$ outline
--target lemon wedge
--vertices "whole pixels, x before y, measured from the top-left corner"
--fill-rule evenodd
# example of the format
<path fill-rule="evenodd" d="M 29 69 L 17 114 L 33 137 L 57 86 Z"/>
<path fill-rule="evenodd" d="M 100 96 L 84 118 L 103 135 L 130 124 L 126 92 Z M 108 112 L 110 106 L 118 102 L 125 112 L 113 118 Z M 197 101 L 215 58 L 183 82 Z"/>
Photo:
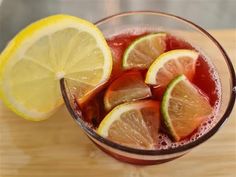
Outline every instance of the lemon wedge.
<path fill-rule="evenodd" d="M 164 53 L 158 57 L 156 59 L 151 65 L 148 70 L 146 75 L 145 82 L 146 83 L 151 85 L 155 85 L 157 87 L 166 87 L 170 82 L 173 79 L 177 76 L 183 74 L 191 81 L 195 73 L 195 69 L 197 60 L 199 55 L 199 53 L 193 50 L 183 49 L 175 49 L 177 50 L 172 50 Z"/>
<path fill-rule="evenodd" d="M 164 120 L 164 123 L 169 131 L 170 134 L 176 142 L 188 136 L 195 130 L 196 130 L 205 119 L 210 116 L 213 110 L 206 96 L 202 94 L 203 92 L 201 91 L 187 79 L 185 75 L 180 75 L 171 81 L 166 90 L 161 104 L 161 110 L 162 116 Z"/>
<path fill-rule="evenodd" d="M 158 139 L 158 135 L 160 124 L 160 106 L 159 102 L 151 100 L 142 100 L 140 101 L 120 104 L 110 111 L 102 121 L 99 126 L 97 130 L 98 134 L 110 140 L 122 145 L 134 148 L 141 149 L 154 149 L 157 147 Z"/>
<path fill-rule="evenodd" d="M 124 69 L 147 69 L 157 57 L 163 53 L 166 49 L 166 42 L 165 42 L 167 35 L 166 33 L 160 33 L 162 32 L 158 33 L 155 33 L 146 35 L 139 38 L 132 43 L 131 44 L 126 50 L 123 58 L 122 65 Z"/>

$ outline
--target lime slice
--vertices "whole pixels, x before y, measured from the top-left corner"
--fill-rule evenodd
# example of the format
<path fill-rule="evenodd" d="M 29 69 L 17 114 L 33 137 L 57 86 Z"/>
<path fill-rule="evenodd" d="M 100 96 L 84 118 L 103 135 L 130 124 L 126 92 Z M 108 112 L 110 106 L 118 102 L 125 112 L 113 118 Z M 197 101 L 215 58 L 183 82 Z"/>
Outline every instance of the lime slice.
<path fill-rule="evenodd" d="M 79 94 L 81 99 L 102 83 L 108 80 L 112 69 L 112 59 L 110 50 L 102 34 L 96 26 L 89 22 L 72 16 L 64 15 L 54 15 L 41 20 L 34 23 L 24 29 L 18 34 L 12 40 L 2 53 L 0 57 L 0 74 L 1 86 L 0 91 L 3 101 L 8 107 L 19 115 L 29 120 L 37 121 L 45 119 L 51 115 L 64 103 L 60 92 L 59 81 L 62 77 L 75 81 L 77 85 L 83 91 Z"/>
<path fill-rule="evenodd" d="M 144 82 L 144 80 L 140 72 L 134 71 L 133 72 L 129 72 L 124 74 L 114 81 L 112 83 L 108 88 L 106 91 L 104 98 L 105 110 L 109 110 L 118 105 L 122 103 L 127 102 L 134 101 L 150 97 L 152 94 L 151 95 L 151 90 Z"/>
<path fill-rule="evenodd" d="M 191 81 L 195 73 L 195 67 L 197 59 L 199 55 L 196 51 L 183 49 L 180 49 L 176 50 L 172 50 L 164 53 L 157 58 L 152 64 L 148 70 L 147 74 L 146 75 L 145 83 L 152 85 L 154 85 L 157 87 L 166 87 L 172 79 L 181 74 L 183 74 L 188 77 L 189 81 L 190 79 Z"/>
<path fill-rule="evenodd" d="M 158 141 L 158 132 L 160 124 L 159 102 L 154 101 L 150 100 L 143 101 L 139 101 L 130 103 L 125 103 L 120 105 L 116 107 L 103 119 L 98 128 L 97 133 L 106 138 L 119 144 L 134 148 L 141 149 L 155 149 Z"/>
<path fill-rule="evenodd" d="M 162 115 L 164 119 L 164 122 L 170 133 L 175 140 L 178 141 L 188 136 L 196 129 L 197 129 L 204 119 L 205 120 L 212 113 L 213 109 L 209 103 L 206 96 L 203 95 L 201 91 L 188 80 L 184 75 L 181 75 L 176 78 L 169 84 L 167 89 L 164 95 L 161 105 L 161 109 Z"/>
<path fill-rule="evenodd" d="M 165 41 L 167 34 L 165 33 L 157 33 L 155 34 L 149 34 L 139 38 L 132 43 L 131 44 L 125 51 L 122 64 L 124 69 L 131 69 L 133 68 L 144 69 L 148 68 L 155 59 L 166 50 L 166 45 Z"/>

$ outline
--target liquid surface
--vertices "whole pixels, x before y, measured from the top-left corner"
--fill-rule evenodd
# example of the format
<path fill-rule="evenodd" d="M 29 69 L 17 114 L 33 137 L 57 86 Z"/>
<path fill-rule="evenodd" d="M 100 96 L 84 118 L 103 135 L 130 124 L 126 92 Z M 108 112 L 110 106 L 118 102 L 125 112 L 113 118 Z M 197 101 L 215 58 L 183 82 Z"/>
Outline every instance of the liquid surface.
<path fill-rule="evenodd" d="M 203 122 L 199 128 L 188 137 L 183 140 L 179 142 L 173 142 L 169 137 L 164 127 L 161 127 L 161 131 L 159 135 L 158 149 L 163 149 L 174 148 L 188 143 L 194 141 L 201 136 L 207 132 L 213 127 L 214 123 L 214 114 L 217 112 L 220 95 L 219 82 L 217 75 L 214 71 L 214 69 L 207 58 L 200 54 L 197 60 L 196 69 L 194 77 L 192 83 L 196 85 L 199 88 L 209 101 L 211 105 L 215 108 L 215 112 L 207 120 Z M 113 59 L 114 66 L 113 67 L 112 75 L 109 82 L 105 85 L 101 91 L 89 101 L 81 106 L 80 104 L 85 121 L 92 125 L 95 129 L 99 124 L 108 112 L 105 111 L 103 100 L 104 94 L 105 91 L 111 82 L 115 79 L 127 72 L 122 70 L 121 64 L 123 55 L 126 49 L 133 41 L 148 33 L 136 34 L 131 34 L 127 33 L 114 36 L 111 38 L 107 39 L 107 42 L 110 47 L 112 51 Z M 197 50 L 188 43 L 178 38 L 168 34 L 166 41 L 166 51 L 177 49 L 190 49 Z M 151 87 L 152 93 L 153 94 L 152 99 L 156 100 L 161 101 L 163 94 L 164 90 L 160 90 L 159 88 Z M 142 75 L 145 79 L 146 70 L 139 71 Z"/>

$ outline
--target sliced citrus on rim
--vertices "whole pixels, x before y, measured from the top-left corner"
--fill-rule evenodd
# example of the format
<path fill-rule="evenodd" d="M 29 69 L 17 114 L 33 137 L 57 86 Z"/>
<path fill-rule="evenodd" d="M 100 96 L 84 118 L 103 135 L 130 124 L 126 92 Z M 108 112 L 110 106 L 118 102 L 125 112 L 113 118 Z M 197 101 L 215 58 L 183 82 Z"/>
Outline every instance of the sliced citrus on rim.
<path fill-rule="evenodd" d="M 185 74 L 190 80 L 192 79 L 195 73 L 195 67 L 197 59 L 199 55 L 196 51 L 192 50 L 182 49 L 178 49 L 176 50 L 172 50 L 164 53 L 157 58 L 152 64 L 148 70 L 147 74 L 146 75 L 145 83 L 152 85 L 154 85 L 157 87 L 166 87 L 172 79 L 181 74 Z"/>
<path fill-rule="evenodd" d="M 124 74 L 111 83 L 105 93 L 104 100 L 104 104 L 107 111 L 120 104 L 126 102 L 134 101 L 150 97 L 152 95 L 149 86 L 148 86 L 144 83 L 144 79 L 139 71 L 133 71 Z"/>
<path fill-rule="evenodd" d="M 184 75 L 180 75 L 171 82 L 168 86 L 163 98 L 161 105 L 161 109 L 162 115 L 164 122 L 170 133 L 173 138 L 178 141 L 190 135 L 208 116 L 212 114 L 213 109 L 207 99 L 196 86 L 193 85 Z"/>
<path fill-rule="evenodd" d="M 129 103 L 125 103 L 120 105 L 116 107 L 103 119 L 98 128 L 97 132 L 102 136 L 110 140 L 122 145 L 134 148 L 141 149 L 155 149 L 158 141 L 158 132 L 160 124 L 159 102 L 150 100 L 145 100 Z"/>
<path fill-rule="evenodd" d="M 134 41 L 126 50 L 123 57 L 123 61 L 122 65 L 124 69 L 134 69 L 132 68 L 144 69 L 148 68 L 155 59 L 166 50 L 166 45 L 165 41 L 167 34 L 165 33 L 156 33 L 154 34 L 149 34 L 141 37 Z"/>
<path fill-rule="evenodd" d="M 76 17 L 65 15 L 54 15 L 38 21 L 30 25 L 24 29 L 18 34 L 12 40 L 2 53 L 0 57 L 0 74 L 1 86 L 0 90 L 3 101 L 7 106 L 19 115 L 27 119 L 35 121 L 46 119 L 51 115 L 64 103 L 60 92 L 59 81 L 63 77 L 76 82 L 79 88 L 81 88 L 80 99 L 89 93 L 100 84 L 108 80 L 112 69 L 112 59 L 110 50 L 102 34 L 96 26 L 91 23 Z"/>

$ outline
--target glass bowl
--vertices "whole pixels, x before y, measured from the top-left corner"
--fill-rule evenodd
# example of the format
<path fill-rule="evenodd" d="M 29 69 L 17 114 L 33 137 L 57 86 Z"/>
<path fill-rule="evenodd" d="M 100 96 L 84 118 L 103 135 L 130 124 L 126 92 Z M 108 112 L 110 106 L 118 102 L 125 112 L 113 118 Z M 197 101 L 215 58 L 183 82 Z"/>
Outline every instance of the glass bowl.
<path fill-rule="evenodd" d="M 235 90 L 236 82 L 234 70 L 229 58 L 220 44 L 206 31 L 192 22 L 177 16 L 160 12 L 140 11 L 135 12 L 128 12 L 110 16 L 95 23 L 99 29 L 103 32 L 104 36 L 108 38 L 124 30 L 141 28 L 145 31 L 164 31 L 179 37 L 188 42 L 207 56 L 214 66 L 218 74 L 220 81 L 221 95 L 219 108 L 215 120 L 214 126 L 207 132 L 192 142 L 173 148 L 158 150 L 147 150 L 135 149 L 118 144 L 100 136 L 96 132 L 89 124 L 83 121 L 82 113 L 74 100 L 72 93 L 74 87 L 68 83 L 65 79 L 60 80 L 62 94 L 67 108 L 75 121 L 89 138 L 102 150 L 115 158 L 119 160 L 131 163 L 144 165 L 161 163 L 180 157 L 207 140 L 216 133 L 230 114 L 234 105 L 236 92 Z"/>

